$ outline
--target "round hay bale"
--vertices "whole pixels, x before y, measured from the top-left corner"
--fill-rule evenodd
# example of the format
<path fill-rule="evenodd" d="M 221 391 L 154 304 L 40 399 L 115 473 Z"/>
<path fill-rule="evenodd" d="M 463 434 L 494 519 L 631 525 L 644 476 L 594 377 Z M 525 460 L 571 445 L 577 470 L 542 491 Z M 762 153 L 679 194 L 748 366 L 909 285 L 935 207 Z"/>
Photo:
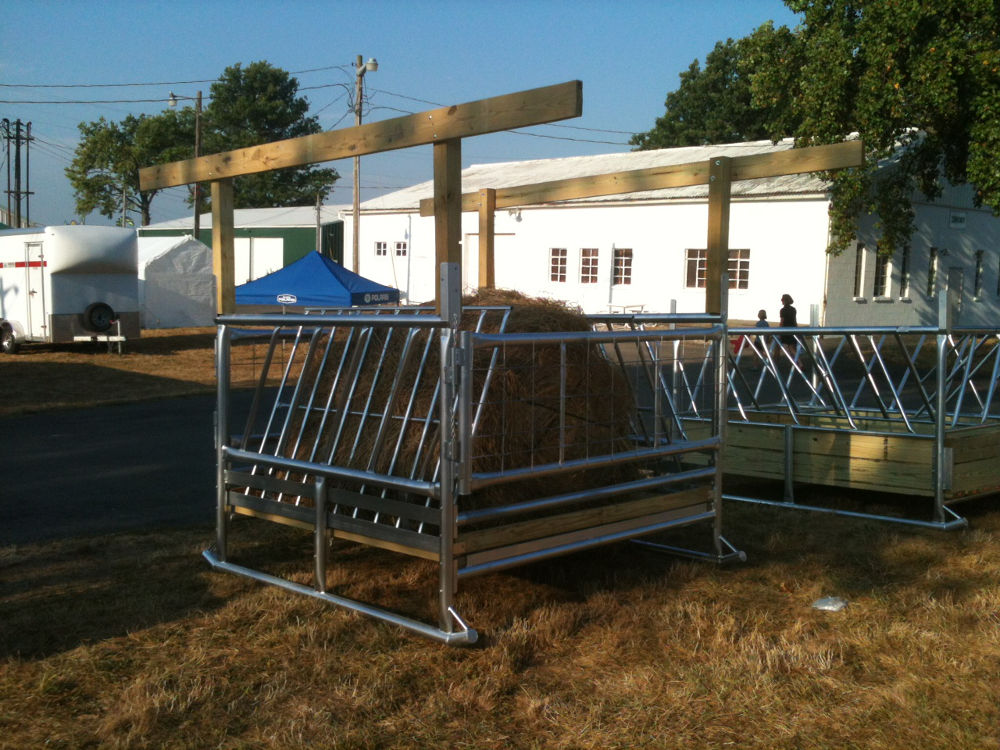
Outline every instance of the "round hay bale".
<path fill-rule="evenodd" d="M 570 342 L 561 350 L 559 345 L 504 345 L 497 350 L 479 349 L 474 357 L 473 396 L 476 425 L 472 447 L 472 472 L 498 472 L 586 458 L 629 450 L 633 404 L 631 389 L 620 369 L 595 344 Z M 300 374 L 307 386 L 318 385 L 317 394 L 335 393 L 329 410 L 313 410 L 295 427 L 302 435 L 295 457 L 381 473 L 425 480 L 437 479 L 440 435 L 428 432 L 425 417 L 439 417 L 440 346 L 422 334 L 408 339 L 402 329 L 372 328 L 365 335 L 337 336 L 330 344 L 332 350 L 322 371 L 314 362 Z M 592 330 L 586 318 L 555 301 L 527 297 L 517 292 L 489 290 L 462 300 L 465 307 L 501 306 L 511 308 L 505 332 L 572 332 Z M 634 469 L 583 471 L 485 488 L 460 501 L 465 508 L 491 507 L 533 497 L 563 494 L 636 474 Z M 354 383 L 334 382 L 339 362 L 349 363 Z M 471 329 L 479 318 L 474 310 L 465 311 L 461 328 Z M 499 316 L 492 317 L 480 331 L 496 333 Z M 355 491 L 376 492 L 347 481 L 342 487 Z"/>

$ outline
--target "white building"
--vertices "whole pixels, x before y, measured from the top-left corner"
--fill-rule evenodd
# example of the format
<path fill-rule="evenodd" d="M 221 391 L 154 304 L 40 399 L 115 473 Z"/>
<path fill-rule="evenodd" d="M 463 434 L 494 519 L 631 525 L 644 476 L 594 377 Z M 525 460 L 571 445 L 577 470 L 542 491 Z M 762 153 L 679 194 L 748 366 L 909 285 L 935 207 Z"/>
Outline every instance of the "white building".
<path fill-rule="evenodd" d="M 917 230 L 908 249 L 889 259 L 877 258 L 873 218 L 859 220 L 859 245 L 837 256 L 827 256 L 829 231 L 827 183 L 814 174 L 733 182 L 730 222 L 730 319 L 755 321 L 760 308 L 776 323 L 782 293 L 793 295 L 802 325 L 814 318 L 825 325 L 932 323 L 935 304 L 928 290 L 947 280 L 964 285 L 960 323 L 994 325 L 1000 318 L 1000 221 L 987 210 L 973 207 L 971 189 L 952 189 L 937 202 L 914 201 Z M 652 312 L 668 312 L 674 299 L 681 313 L 704 310 L 704 279 L 708 221 L 707 186 L 649 191 L 497 211 L 495 220 L 496 286 L 563 300 L 588 312 L 639 308 Z M 419 201 L 434 195 L 431 181 L 362 203 L 359 274 L 397 288 L 413 303 L 433 299 L 436 279 L 433 218 L 419 216 Z M 713 156 L 739 156 L 788 149 L 792 143 L 757 142 L 506 163 L 475 165 L 462 171 L 462 192 L 709 160 Z M 478 277 L 478 214 L 465 212 L 462 217 L 464 286 L 474 290 Z M 345 238 L 352 236 L 350 211 L 343 212 Z"/>

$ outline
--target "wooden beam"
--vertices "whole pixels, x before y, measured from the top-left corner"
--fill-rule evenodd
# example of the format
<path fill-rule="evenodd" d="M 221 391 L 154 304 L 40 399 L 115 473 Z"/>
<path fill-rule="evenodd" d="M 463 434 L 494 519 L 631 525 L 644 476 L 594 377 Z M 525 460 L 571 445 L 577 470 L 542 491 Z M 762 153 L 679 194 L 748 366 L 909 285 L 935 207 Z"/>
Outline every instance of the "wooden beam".
<path fill-rule="evenodd" d="M 213 269 L 217 286 L 217 305 L 219 314 L 229 314 L 235 312 L 235 274 L 234 251 L 234 210 L 233 185 L 231 179 L 211 182 L 213 255 Z"/>
<path fill-rule="evenodd" d="M 482 288 L 495 289 L 495 225 L 496 191 L 488 188 L 479 191 L 480 195 L 478 249 L 479 262 L 478 267 L 478 286 Z"/>
<path fill-rule="evenodd" d="M 496 190 L 496 209 L 585 198 L 705 184 L 709 182 L 709 160 L 675 165 L 671 165 L 551 181 Z M 863 145 L 861 141 L 850 141 L 843 143 L 736 157 L 731 158 L 732 180 L 744 180 L 861 166 L 863 162 Z M 471 192 L 462 195 L 462 211 L 479 211 L 479 192 Z M 420 201 L 420 216 L 433 216 L 433 198 Z"/>
<path fill-rule="evenodd" d="M 706 273 L 706 313 L 719 314 L 722 309 L 722 298 L 728 294 L 728 289 L 723 289 L 723 276 L 728 264 L 730 204 L 732 177 L 732 159 L 721 157 L 710 160 Z"/>
<path fill-rule="evenodd" d="M 144 168 L 139 173 L 140 189 L 144 191 L 293 167 L 387 151 L 551 122 L 580 116 L 582 112 L 582 84 L 579 80 L 466 103 L 335 131 L 330 131 L 192 159 Z"/>
<path fill-rule="evenodd" d="M 864 162 L 864 149 L 862 141 L 856 140 L 835 144 L 800 148 L 762 154 L 756 154 L 732 158 L 732 179 L 735 181 L 832 170 L 861 166 Z"/>
<path fill-rule="evenodd" d="M 440 269 L 442 263 L 457 263 L 461 266 L 462 257 L 461 238 L 461 213 L 459 209 L 461 194 L 461 140 L 455 139 L 434 144 L 433 151 L 434 172 L 435 236 L 435 270 Z M 440 290 L 436 289 L 435 296 L 437 312 L 441 314 Z"/>

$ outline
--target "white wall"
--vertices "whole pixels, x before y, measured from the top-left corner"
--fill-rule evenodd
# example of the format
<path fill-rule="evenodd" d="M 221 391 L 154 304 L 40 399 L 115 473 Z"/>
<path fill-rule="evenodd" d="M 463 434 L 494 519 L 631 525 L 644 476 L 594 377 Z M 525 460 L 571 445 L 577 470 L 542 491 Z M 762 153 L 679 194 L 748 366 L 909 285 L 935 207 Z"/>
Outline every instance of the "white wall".
<path fill-rule="evenodd" d="M 1000 222 L 989 210 L 973 208 L 971 188 L 951 188 L 936 202 L 914 201 L 915 231 L 909 245 L 909 290 L 901 295 L 902 251 L 898 250 L 890 260 L 891 281 L 887 296 L 874 296 L 875 258 L 878 236 L 877 217 L 863 217 L 859 224 L 859 241 L 864 245 L 860 290 L 855 290 L 856 251 L 853 247 L 830 259 L 827 325 L 934 325 L 937 319 L 937 295 L 928 295 L 928 278 L 932 247 L 938 248 L 937 289 L 944 288 L 953 268 L 963 279 L 962 305 L 955 323 L 961 325 L 996 326 L 1000 321 Z M 977 251 L 983 251 L 980 295 L 975 295 Z"/>
<path fill-rule="evenodd" d="M 671 299 L 677 299 L 679 312 L 704 311 L 705 289 L 686 289 L 685 250 L 707 246 L 707 205 L 701 202 L 663 205 L 607 205 L 568 208 L 542 207 L 521 209 L 519 213 L 500 209 L 496 215 L 496 286 L 515 289 L 529 295 L 556 298 L 595 313 L 614 307 L 641 306 L 649 312 L 669 312 Z M 795 298 L 801 322 L 808 322 L 810 304 L 822 305 L 828 228 L 826 201 L 820 200 L 735 202 L 731 206 L 730 247 L 751 249 L 749 289 L 730 291 L 730 319 L 756 320 L 757 309 L 766 308 L 770 320 L 776 320 L 782 293 L 790 293 Z M 433 298 L 437 277 L 434 265 L 434 219 L 399 213 L 361 215 L 361 275 L 398 288 L 415 303 Z M 633 249 L 632 284 L 610 287 L 613 247 Z M 597 284 L 580 284 L 580 248 L 599 249 Z M 550 248 L 567 248 L 567 282 L 550 282 Z M 467 212 L 462 223 L 465 253 L 475 255 L 478 244 L 478 216 Z M 408 256 L 395 256 L 395 242 L 408 241 Z M 387 256 L 375 256 L 375 242 L 387 242 Z M 475 279 L 471 262 L 467 278 Z"/>

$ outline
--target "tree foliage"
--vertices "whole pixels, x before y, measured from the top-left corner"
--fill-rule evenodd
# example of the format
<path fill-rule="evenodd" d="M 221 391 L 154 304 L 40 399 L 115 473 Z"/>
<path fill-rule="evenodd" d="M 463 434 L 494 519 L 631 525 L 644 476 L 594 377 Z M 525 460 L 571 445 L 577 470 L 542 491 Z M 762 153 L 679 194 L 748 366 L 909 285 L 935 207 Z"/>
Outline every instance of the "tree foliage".
<path fill-rule="evenodd" d="M 168 109 L 157 115 L 126 116 L 120 123 L 103 119 L 78 125 L 81 137 L 71 166 L 65 170 L 75 193 L 77 212 L 83 217 L 94 211 L 121 223 L 123 199 L 126 213 L 140 213 L 142 226 L 150 223 L 150 208 L 157 191 L 139 192 L 138 171 L 144 167 L 193 157 L 196 119 L 194 108 L 188 105 L 179 111 Z M 227 68 L 211 88 L 211 102 L 201 117 L 202 154 L 215 153 L 320 132 L 317 118 L 307 116 L 309 102 L 298 94 L 298 82 L 288 73 L 265 62 L 255 62 L 244 68 L 239 64 Z M 311 205 L 317 196 L 325 194 L 339 177 L 335 170 L 305 167 L 236 178 L 234 185 L 234 204 L 236 208 Z M 189 194 L 188 204 L 193 206 L 193 196 Z"/>
<path fill-rule="evenodd" d="M 866 166 L 832 174 L 831 251 L 840 251 L 855 237 L 857 216 L 865 212 L 879 215 L 880 249 L 888 253 L 907 242 L 913 231 L 912 197 L 916 191 L 931 199 L 940 196 L 945 180 L 955 184 L 972 183 L 979 203 L 1000 210 L 1000 55 L 1000 10 L 995 0 L 785 0 L 803 21 L 794 31 L 766 25 L 734 45 L 738 55 L 731 64 L 741 74 L 731 85 L 739 101 L 746 102 L 746 88 L 750 92 L 748 108 L 763 117 L 763 128 L 770 137 L 795 136 L 798 146 L 837 142 L 857 132 L 865 143 Z M 740 124 L 725 96 L 705 103 Z M 655 147 L 653 139 L 636 141 L 640 147 Z"/>
<path fill-rule="evenodd" d="M 787 43 L 792 34 L 785 29 L 778 31 L 767 25 L 756 32 L 754 37 L 737 41 L 730 39 L 718 43 L 706 57 L 703 69 L 696 58 L 680 76 L 680 87 L 666 96 L 664 116 L 659 117 L 651 130 L 634 136 L 631 142 L 642 150 L 647 149 L 735 142 L 764 139 L 772 134 L 775 120 L 784 122 L 783 113 L 778 111 L 785 102 L 779 101 L 773 106 L 756 106 L 752 99 L 751 81 L 754 70 L 747 63 L 747 47 L 752 42 L 769 50 Z M 755 38 L 769 36 L 766 43 Z"/>
<path fill-rule="evenodd" d="M 71 164 L 65 171 L 74 190 L 77 213 L 83 217 L 95 211 L 119 224 L 128 222 L 128 213 L 139 213 L 142 226 L 149 223 L 151 205 L 157 191 L 139 192 L 138 171 L 140 167 L 172 161 L 189 157 L 193 148 L 193 122 L 183 114 L 168 111 L 156 116 L 128 116 L 120 122 L 110 122 L 104 119 L 78 125 L 81 137 Z"/>
<path fill-rule="evenodd" d="M 211 87 L 211 102 L 205 111 L 203 130 L 203 153 L 216 153 L 321 132 L 317 118 L 307 116 L 309 105 L 306 99 L 298 95 L 298 82 L 285 71 L 272 66 L 264 60 L 244 66 L 238 64 L 228 67 Z M 318 194 L 325 194 L 339 177 L 335 170 L 304 167 L 274 171 L 239 177 L 234 181 L 234 204 L 236 208 L 292 206 L 310 204 Z"/>

